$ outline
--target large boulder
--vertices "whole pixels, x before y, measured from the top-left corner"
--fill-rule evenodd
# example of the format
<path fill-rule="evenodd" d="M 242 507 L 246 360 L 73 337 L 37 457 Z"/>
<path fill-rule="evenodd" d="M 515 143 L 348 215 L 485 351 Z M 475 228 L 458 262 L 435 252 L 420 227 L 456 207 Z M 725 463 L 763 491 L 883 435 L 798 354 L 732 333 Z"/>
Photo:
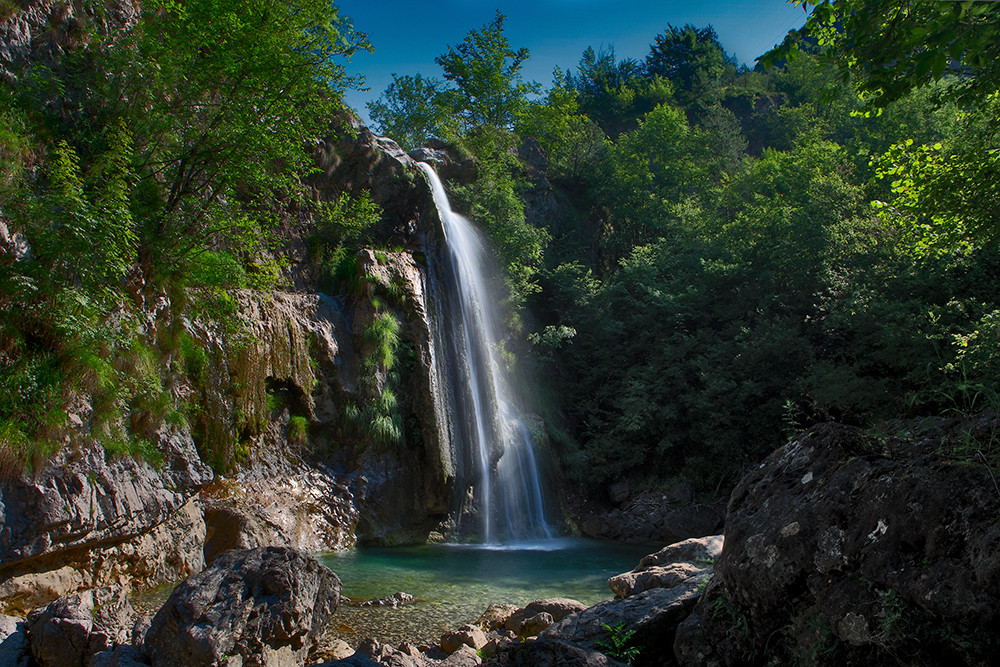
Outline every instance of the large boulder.
<path fill-rule="evenodd" d="M 502 645 L 497 653 L 483 664 L 490 667 L 615 667 L 623 664 L 598 651 L 573 645 L 562 641 L 541 638 L 537 640 L 520 643 L 510 643 Z"/>
<path fill-rule="evenodd" d="M 154 618 L 145 639 L 144 647 L 155 667 L 229 664 L 230 657 L 239 656 L 242 663 L 269 666 L 301 665 L 339 603 L 341 586 L 339 577 L 308 555 L 288 547 L 267 547 L 248 550 L 230 550 L 219 555 L 207 569 L 180 584 Z"/>
<path fill-rule="evenodd" d="M 94 655 L 120 644 L 129 644 L 136 615 L 128 599 L 127 590 L 119 586 L 114 586 L 80 592 L 61 597 L 46 606 L 34 610 L 27 619 L 31 650 L 34 659 L 43 667 L 83 667 L 91 665 Z"/>
<path fill-rule="evenodd" d="M 685 583 L 696 577 L 695 585 L 701 582 L 700 576 L 706 579 L 711 567 L 721 553 L 723 545 L 723 535 L 701 538 L 693 538 L 668 546 L 656 553 L 643 557 L 638 566 L 630 572 L 618 575 L 609 579 L 608 585 L 617 598 L 622 599 L 653 588 L 669 588 Z"/>
<path fill-rule="evenodd" d="M 710 578 L 714 561 L 722 549 L 722 535 L 684 541 L 644 557 L 633 571 L 612 577 L 608 582 L 616 598 L 568 615 L 542 632 L 539 639 L 553 639 L 591 650 L 603 649 L 638 650 L 632 661 L 637 665 L 653 665 L 670 664 L 676 627 L 690 614 Z"/>
<path fill-rule="evenodd" d="M 585 610 L 587 606 L 575 600 L 564 598 L 550 598 L 531 602 L 525 607 L 514 611 L 507 619 L 504 624 L 504 628 L 513 632 L 522 637 L 536 636 L 554 622 L 562 620 L 571 614 Z"/>
<path fill-rule="evenodd" d="M 835 424 L 820 425 L 774 452 L 761 466 L 743 479 L 730 499 L 724 550 L 716 565 L 716 578 L 698 605 L 695 616 L 678 631 L 676 651 L 682 665 L 747 664 L 768 662 L 823 664 L 990 664 L 1000 647 L 1000 491 L 993 469 L 996 459 L 995 435 L 1000 425 L 994 413 L 960 421 L 940 419 L 890 423 L 871 431 Z"/>

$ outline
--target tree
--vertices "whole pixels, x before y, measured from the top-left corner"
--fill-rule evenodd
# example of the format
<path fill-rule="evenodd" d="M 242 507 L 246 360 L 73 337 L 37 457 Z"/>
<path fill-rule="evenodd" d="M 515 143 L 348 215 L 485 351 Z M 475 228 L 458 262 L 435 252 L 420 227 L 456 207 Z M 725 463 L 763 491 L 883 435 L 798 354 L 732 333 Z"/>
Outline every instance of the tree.
<path fill-rule="evenodd" d="M 736 58 L 727 55 L 719 42 L 715 30 L 710 25 L 700 29 L 688 24 L 681 29 L 669 24 L 663 34 L 656 36 L 645 62 L 647 77 L 661 76 L 671 81 L 675 85 L 678 102 L 690 112 L 695 105 L 709 106 L 713 100 L 705 98 L 728 77 L 733 78 L 736 72 Z"/>
<path fill-rule="evenodd" d="M 873 108 L 881 109 L 916 88 L 949 74 L 958 75 L 958 83 L 946 93 L 945 98 L 956 99 L 965 104 L 979 104 L 1000 89 L 1000 4 L 993 2 L 915 2 L 902 0 L 794 0 L 805 9 L 813 7 L 803 32 L 818 40 L 823 54 L 839 67 L 844 78 L 853 77 L 859 89 Z M 783 58 L 794 57 L 798 49 L 798 40 L 792 37 L 760 59 L 767 66 Z"/>
<path fill-rule="evenodd" d="M 466 132 L 482 126 L 511 130 L 520 114 L 527 104 L 527 94 L 540 91 L 539 83 L 522 81 L 520 72 L 523 62 L 529 58 L 528 48 L 513 50 L 503 31 L 504 16 L 497 11 L 495 19 L 480 30 L 471 31 L 459 45 L 449 46 L 446 53 L 436 58 L 435 62 L 443 68 L 445 78 L 457 87 L 444 93 Z"/>
<path fill-rule="evenodd" d="M 79 147 L 96 125 L 98 132 L 90 146 L 101 147 L 106 128 L 124 122 L 134 139 L 132 168 L 138 181 L 130 193 L 139 219 L 140 257 L 146 274 L 177 271 L 188 258 L 229 237 L 245 235 L 247 219 L 236 207 L 278 191 L 288 195 L 301 189 L 298 177 L 309 169 L 311 157 L 303 145 L 327 132 L 344 87 L 351 82 L 339 60 L 368 45 L 326 0 L 282 0 L 264 4 L 241 0 L 157 0 L 146 5 L 135 30 L 94 51 L 100 54 L 83 73 L 83 80 L 55 81 L 54 85 L 77 85 L 85 94 L 84 111 L 58 131 Z M 28 106 L 40 97 L 29 86 L 24 91 Z M 256 223 L 266 221 L 265 207 L 257 208 Z M 86 152 L 104 152 L 89 147 L 80 153 L 86 170 Z M 34 113 L 43 117 L 49 112 L 43 107 Z M 92 57 L 81 53 L 66 59 Z"/>
<path fill-rule="evenodd" d="M 458 133 L 454 116 L 442 98 L 445 91 L 444 83 L 438 79 L 425 77 L 419 74 L 402 76 L 392 75 L 393 81 L 377 100 L 368 103 L 369 113 L 379 132 L 391 137 L 407 150 L 418 147 L 431 138 L 450 140 Z"/>

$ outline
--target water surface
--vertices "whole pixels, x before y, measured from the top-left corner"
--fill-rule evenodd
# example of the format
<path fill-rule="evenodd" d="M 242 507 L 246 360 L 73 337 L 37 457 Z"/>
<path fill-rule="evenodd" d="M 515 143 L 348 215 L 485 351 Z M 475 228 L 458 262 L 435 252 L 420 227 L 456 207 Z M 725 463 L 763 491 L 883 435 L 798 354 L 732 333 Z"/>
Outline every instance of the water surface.
<path fill-rule="evenodd" d="M 344 595 L 356 601 L 382 597 L 400 591 L 414 595 L 418 602 L 399 608 L 355 608 L 342 606 L 333 619 L 334 634 L 352 645 L 369 636 L 388 643 L 415 642 L 436 642 L 443 632 L 473 621 L 492 603 L 507 603 L 523 606 L 533 600 L 551 597 L 568 597 L 591 605 L 613 597 L 607 586 L 608 577 L 633 569 L 641 557 L 659 549 L 661 545 L 633 545 L 582 539 L 566 538 L 516 546 L 490 547 L 479 545 L 423 545 L 418 547 L 361 549 L 324 555 L 320 560 L 341 577 Z"/>

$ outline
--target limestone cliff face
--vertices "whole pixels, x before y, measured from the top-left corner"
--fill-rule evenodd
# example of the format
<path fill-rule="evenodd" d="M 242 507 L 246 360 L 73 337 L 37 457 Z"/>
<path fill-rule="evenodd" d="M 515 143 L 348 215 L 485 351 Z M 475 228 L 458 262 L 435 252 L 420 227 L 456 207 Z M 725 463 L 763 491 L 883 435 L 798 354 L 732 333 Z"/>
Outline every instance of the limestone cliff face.
<path fill-rule="evenodd" d="M 410 158 L 392 143 L 357 127 L 317 147 L 317 161 L 326 171 L 311 178 L 315 196 L 323 200 L 346 190 L 367 189 L 384 212 L 379 234 L 398 248 L 392 252 L 363 251 L 358 255 L 359 291 L 340 295 L 319 294 L 309 269 L 307 219 L 289 238 L 287 291 L 237 291 L 226 295 L 232 311 L 221 319 L 196 306 L 211 296 L 196 292 L 145 295 L 145 338 L 160 351 L 166 385 L 177 405 L 188 405 L 188 423 L 160 427 L 150 442 L 162 455 L 162 463 L 129 456 L 112 457 L 89 435 L 86 397 L 61 450 L 40 470 L 0 485 L 0 607 L 19 613 L 81 588 L 120 582 L 142 588 L 188 576 L 225 548 L 288 545 L 316 552 L 353 546 L 357 540 L 382 544 L 422 542 L 445 521 L 451 504 L 451 457 L 434 406 L 435 360 L 429 318 L 427 254 L 436 252 L 439 226 L 430 191 Z M 346 428 L 348 407 L 365 401 L 364 334 L 377 313 L 371 297 L 389 291 L 397 295 L 379 307 L 400 322 L 399 343 L 408 361 L 397 390 L 402 433 L 396 442 L 374 446 Z M 177 345 L 163 342 L 183 335 L 203 365 L 194 373 Z M 386 383 L 386 369 L 380 369 L 374 384 Z"/>

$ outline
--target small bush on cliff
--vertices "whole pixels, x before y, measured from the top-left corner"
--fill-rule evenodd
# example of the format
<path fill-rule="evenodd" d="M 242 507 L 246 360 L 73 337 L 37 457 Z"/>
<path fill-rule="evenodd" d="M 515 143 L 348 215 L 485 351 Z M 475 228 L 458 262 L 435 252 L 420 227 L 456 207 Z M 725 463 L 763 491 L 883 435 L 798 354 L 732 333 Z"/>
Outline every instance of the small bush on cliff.
<path fill-rule="evenodd" d="M 305 417 L 297 415 L 290 416 L 288 427 L 288 440 L 292 443 L 301 446 L 307 443 L 309 420 Z"/>

